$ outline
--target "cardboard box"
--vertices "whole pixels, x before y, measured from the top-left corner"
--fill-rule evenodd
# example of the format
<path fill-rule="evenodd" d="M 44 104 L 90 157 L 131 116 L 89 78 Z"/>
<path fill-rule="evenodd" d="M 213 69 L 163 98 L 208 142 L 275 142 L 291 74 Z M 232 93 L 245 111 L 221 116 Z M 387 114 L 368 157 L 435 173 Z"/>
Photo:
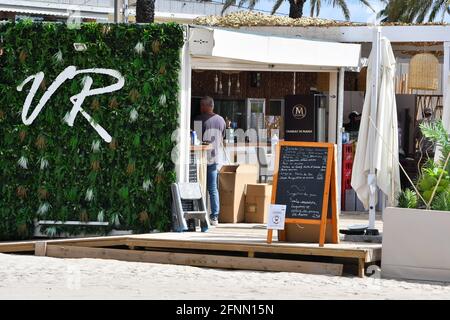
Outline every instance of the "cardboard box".
<path fill-rule="evenodd" d="M 245 203 L 245 223 L 267 223 L 268 214 L 271 198 L 272 186 L 268 184 L 263 183 L 261 184 L 247 184 L 246 188 Z"/>
<path fill-rule="evenodd" d="M 257 165 L 241 164 L 235 165 L 225 165 L 220 169 L 219 176 L 219 189 L 220 207 L 219 222 L 224 223 L 233 223 L 244 222 L 245 218 L 245 195 L 244 193 L 246 184 L 256 184 L 258 179 L 258 169 Z"/>

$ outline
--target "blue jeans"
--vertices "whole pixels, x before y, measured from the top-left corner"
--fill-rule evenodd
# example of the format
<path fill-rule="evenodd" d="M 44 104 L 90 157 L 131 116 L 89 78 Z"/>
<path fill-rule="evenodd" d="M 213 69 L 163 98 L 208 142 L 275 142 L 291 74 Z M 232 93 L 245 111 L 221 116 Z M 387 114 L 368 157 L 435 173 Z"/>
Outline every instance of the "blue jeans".
<path fill-rule="evenodd" d="M 209 194 L 210 200 L 211 214 L 211 218 L 218 218 L 219 214 L 220 204 L 219 200 L 218 183 L 217 185 L 218 175 L 217 164 L 209 164 L 211 165 L 207 165 L 207 189 Z"/>

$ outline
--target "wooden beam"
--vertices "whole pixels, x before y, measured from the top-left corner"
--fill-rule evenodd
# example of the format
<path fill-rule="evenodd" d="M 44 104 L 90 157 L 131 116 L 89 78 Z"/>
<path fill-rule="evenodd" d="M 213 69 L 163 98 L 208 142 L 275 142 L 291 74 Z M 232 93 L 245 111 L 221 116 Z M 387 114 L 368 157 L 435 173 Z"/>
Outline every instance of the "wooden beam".
<path fill-rule="evenodd" d="M 78 245 L 88 247 L 105 247 L 112 246 L 125 245 L 128 236 L 112 236 L 108 237 L 98 237 L 82 238 L 68 239 L 46 240 L 47 243 L 57 244 L 74 245 Z M 0 243 L 0 253 L 6 253 L 29 252 L 35 252 L 35 244 L 39 241 L 33 240 L 29 241 L 25 241 L 11 242 Z"/>
<path fill-rule="evenodd" d="M 222 251 L 232 251 L 247 252 L 251 251 L 255 252 L 264 253 L 294 254 L 301 255 L 324 256 L 338 257 L 357 258 L 366 258 L 367 252 L 370 249 L 348 249 L 325 247 L 320 248 L 316 245 L 309 247 L 305 247 L 292 245 L 276 244 L 267 245 L 239 243 L 211 242 L 201 241 L 178 240 L 129 238 L 127 241 L 128 246 L 155 248 L 191 249 L 211 250 Z"/>
<path fill-rule="evenodd" d="M 28 241 L 26 242 L 12 242 L 0 243 L 0 253 L 8 253 L 27 252 L 34 252 L 35 248 L 35 241 Z"/>
<path fill-rule="evenodd" d="M 67 258 L 87 258 L 110 259 L 125 261 L 143 262 L 192 266 L 231 269 L 270 271 L 295 272 L 317 274 L 342 275 L 343 264 L 337 264 L 299 261 L 256 258 L 222 256 L 218 255 L 175 253 L 144 251 L 139 251 L 116 249 L 94 248 L 89 248 L 73 246 L 48 245 L 46 255 L 50 257 Z"/>
<path fill-rule="evenodd" d="M 358 276 L 362 278 L 366 277 L 365 276 L 365 260 L 363 259 L 358 259 Z"/>
<path fill-rule="evenodd" d="M 368 247 L 353 247 L 347 248 L 326 246 L 325 248 L 320 248 L 315 245 L 288 243 L 277 243 L 270 245 L 264 243 L 240 242 L 235 242 L 227 240 L 218 241 L 210 239 L 196 240 L 189 240 L 184 236 L 180 239 L 168 239 L 164 237 L 168 234 L 161 234 L 156 237 L 149 238 L 136 236 L 122 236 L 70 239 L 46 240 L 48 245 L 80 246 L 87 247 L 109 247 L 114 246 L 143 247 L 163 249 L 179 249 L 200 250 L 223 251 L 263 253 L 320 256 L 350 258 L 362 258 L 367 262 L 381 261 L 381 245 Z M 19 242 L 14 242 L 0 243 L 0 253 L 31 252 L 35 252 L 35 243 L 39 241 L 23 241 Z"/>
<path fill-rule="evenodd" d="M 364 258 L 366 262 L 380 261 L 381 251 L 381 247 L 377 247 L 372 249 L 368 248 L 347 249 L 341 248 L 323 248 L 298 246 L 294 244 L 278 244 L 268 245 L 241 243 L 211 242 L 180 240 L 158 239 L 150 239 L 119 237 L 106 237 L 104 238 L 70 239 L 58 240 L 48 240 L 47 244 L 53 244 L 90 247 L 103 247 L 123 245 L 127 246 L 155 248 L 174 249 L 208 250 L 215 251 L 257 252 L 262 253 L 307 255 L 318 256 L 324 256 L 354 258 Z M 35 243 L 38 241 L 29 241 L 25 242 L 0 243 L 0 253 L 35 252 Z"/>

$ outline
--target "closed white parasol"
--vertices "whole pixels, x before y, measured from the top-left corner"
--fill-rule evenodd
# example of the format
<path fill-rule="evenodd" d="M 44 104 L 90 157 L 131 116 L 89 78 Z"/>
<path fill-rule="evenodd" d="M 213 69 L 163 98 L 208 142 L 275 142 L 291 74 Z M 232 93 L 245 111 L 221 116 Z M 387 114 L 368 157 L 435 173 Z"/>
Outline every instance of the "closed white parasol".
<path fill-rule="evenodd" d="M 383 38 L 378 42 L 379 46 L 375 45 L 370 55 L 367 76 L 367 89 L 360 127 L 352 175 L 351 184 L 365 208 L 369 210 L 369 229 L 374 229 L 375 219 L 375 206 L 377 202 L 377 186 L 387 197 L 388 205 L 396 205 L 397 197 L 401 189 L 400 182 L 400 174 L 398 160 L 398 131 L 397 112 L 395 96 L 395 73 L 396 63 L 390 42 L 387 38 Z"/>

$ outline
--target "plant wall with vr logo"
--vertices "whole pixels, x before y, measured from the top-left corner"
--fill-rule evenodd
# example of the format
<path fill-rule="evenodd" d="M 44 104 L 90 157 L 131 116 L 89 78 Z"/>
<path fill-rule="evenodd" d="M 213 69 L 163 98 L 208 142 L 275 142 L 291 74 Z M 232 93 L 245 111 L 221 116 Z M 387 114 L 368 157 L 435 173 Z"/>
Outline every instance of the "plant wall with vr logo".
<path fill-rule="evenodd" d="M 178 124 L 178 77 L 180 66 L 179 54 L 183 41 L 182 27 L 174 24 L 127 25 L 83 24 L 80 29 L 70 29 L 62 24 L 47 23 L 39 24 L 24 21 L 17 24 L 0 24 L 0 240 L 32 237 L 35 220 L 109 222 L 107 227 L 44 226 L 41 231 L 52 237 L 60 232 L 78 233 L 83 232 L 106 233 L 112 229 L 131 230 L 135 232 L 147 232 L 152 229 L 166 230 L 170 222 L 170 184 L 175 180 L 174 165 L 171 160 L 171 152 L 174 146 L 171 136 Z"/>

